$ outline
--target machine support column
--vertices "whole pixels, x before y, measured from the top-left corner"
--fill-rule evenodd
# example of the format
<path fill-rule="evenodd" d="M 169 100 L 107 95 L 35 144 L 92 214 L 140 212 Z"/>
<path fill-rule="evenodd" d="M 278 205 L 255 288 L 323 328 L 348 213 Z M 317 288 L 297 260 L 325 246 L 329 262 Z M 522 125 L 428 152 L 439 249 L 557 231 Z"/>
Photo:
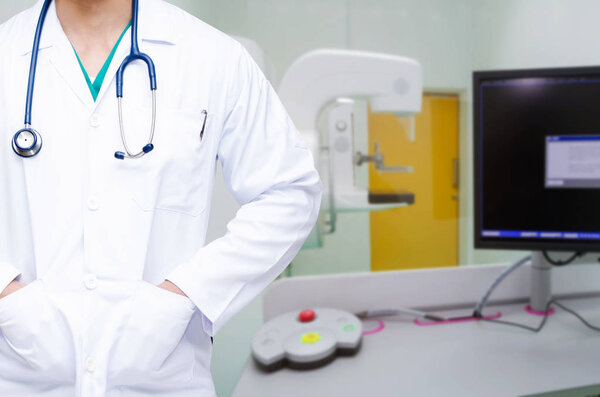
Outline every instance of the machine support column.
<path fill-rule="evenodd" d="M 535 251 L 532 253 L 531 274 L 531 285 L 530 308 L 536 312 L 543 313 L 546 311 L 546 307 L 551 298 L 551 272 L 552 268 L 551 264 L 547 262 L 541 251 Z"/>

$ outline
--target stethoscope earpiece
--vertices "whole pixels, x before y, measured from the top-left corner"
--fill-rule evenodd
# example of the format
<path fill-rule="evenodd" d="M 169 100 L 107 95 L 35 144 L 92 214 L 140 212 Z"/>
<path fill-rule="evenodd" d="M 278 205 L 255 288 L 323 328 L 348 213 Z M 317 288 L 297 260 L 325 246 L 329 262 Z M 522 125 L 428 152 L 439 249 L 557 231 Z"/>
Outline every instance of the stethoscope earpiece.
<path fill-rule="evenodd" d="M 127 158 L 137 158 L 141 157 L 141 153 L 136 156 L 131 156 L 122 151 L 118 151 L 116 152 L 115 152 L 114 156 L 116 159 L 123 160 Z M 143 154 L 146 154 L 154 150 L 154 145 L 150 143 L 145 146 L 144 146 L 142 150 Z"/>
<path fill-rule="evenodd" d="M 27 158 L 32 157 L 36 155 L 40 152 L 43 143 L 41 135 L 36 131 L 29 127 L 25 127 L 17 132 L 14 136 L 12 142 L 12 147 L 14 152 L 19 156 Z"/>

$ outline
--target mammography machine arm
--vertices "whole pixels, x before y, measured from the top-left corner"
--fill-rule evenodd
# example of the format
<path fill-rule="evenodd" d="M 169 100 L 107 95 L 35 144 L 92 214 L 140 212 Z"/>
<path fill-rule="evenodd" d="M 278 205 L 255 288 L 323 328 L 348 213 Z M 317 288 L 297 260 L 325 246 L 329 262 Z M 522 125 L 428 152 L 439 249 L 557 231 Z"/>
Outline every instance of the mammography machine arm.
<path fill-rule="evenodd" d="M 380 193 L 375 201 L 367 190 L 357 186 L 355 170 L 365 162 L 373 162 L 379 172 L 412 172 L 412 166 L 389 166 L 384 163 L 384 157 L 378 145 L 372 155 L 365 155 L 355 147 L 355 123 L 353 112 L 354 99 L 363 99 L 367 101 L 373 113 L 392 113 L 398 116 L 412 116 L 420 111 L 422 95 L 422 72 L 420 64 L 413 59 L 391 55 L 347 50 L 323 49 L 310 52 L 299 58 L 284 75 L 278 91 L 280 96 L 290 115 L 312 152 L 326 187 L 325 203 L 336 211 L 370 211 L 412 204 L 414 197 L 409 193 L 391 194 L 382 201 Z M 318 130 L 321 123 L 324 127 Z M 319 122 L 326 118 L 324 123 Z"/>

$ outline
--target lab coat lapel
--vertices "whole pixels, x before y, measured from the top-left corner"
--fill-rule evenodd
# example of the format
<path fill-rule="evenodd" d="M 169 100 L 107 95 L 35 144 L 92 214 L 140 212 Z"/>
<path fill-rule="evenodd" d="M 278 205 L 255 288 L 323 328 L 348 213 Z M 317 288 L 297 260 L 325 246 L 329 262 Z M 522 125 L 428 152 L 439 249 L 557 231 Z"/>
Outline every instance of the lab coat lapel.
<path fill-rule="evenodd" d="M 139 7 L 139 20 L 138 37 L 141 45 L 143 41 L 150 41 L 158 44 L 175 45 L 181 39 L 182 35 L 190 33 L 184 31 L 171 29 L 162 19 L 161 8 L 164 7 L 164 0 L 140 0 Z"/>
<path fill-rule="evenodd" d="M 30 216 L 37 221 L 32 224 L 33 243 L 37 274 L 44 274 L 49 264 L 46 260 L 56 241 L 45 233 L 47 225 L 52 222 L 52 214 L 43 208 L 52 207 L 54 203 L 49 203 L 45 193 L 55 188 L 55 180 L 50 180 L 45 177 L 45 164 L 44 157 L 52 155 L 47 143 L 38 156 L 22 160 L 26 192 Z M 39 47 L 38 72 L 45 68 L 56 69 L 57 75 L 64 79 L 68 86 L 63 86 L 65 90 L 72 90 L 81 102 L 88 105 L 92 98 L 71 46 L 63 31 L 58 20 L 53 2 L 49 9 L 42 33 Z M 31 35 L 23 39 L 20 56 L 27 58 L 27 71 L 29 71 L 29 62 L 34 35 L 35 26 L 43 1 L 39 1 L 35 8 L 35 21 L 32 25 Z M 39 124 L 37 115 L 42 112 L 40 102 L 39 87 L 48 82 L 41 78 L 36 80 L 37 96 L 34 88 L 33 123 L 35 129 Z M 48 128 L 39 127 L 44 139 L 52 139 Z M 25 91 L 25 85 L 19 89 Z M 56 95 L 66 95 L 61 92 Z M 37 73 L 38 77 L 44 73 Z M 70 54 L 66 49 L 71 49 Z M 14 127 L 22 128 L 22 125 Z M 46 102 L 42 104 L 48 106 Z"/>
<path fill-rule="evenodd" d="M 55 68 L 57 72 L 67 84 L 71 90 L 86 107 L 90 109 L 94 106 L 94 102 L 73 48 L 71 44 L 63 30 L 56 13 L 55 2 L 52 2 L 45 22 L 43 34 L 48 34 L 48 40 L 54 48 L 50 55 L 50 62 Z"/>

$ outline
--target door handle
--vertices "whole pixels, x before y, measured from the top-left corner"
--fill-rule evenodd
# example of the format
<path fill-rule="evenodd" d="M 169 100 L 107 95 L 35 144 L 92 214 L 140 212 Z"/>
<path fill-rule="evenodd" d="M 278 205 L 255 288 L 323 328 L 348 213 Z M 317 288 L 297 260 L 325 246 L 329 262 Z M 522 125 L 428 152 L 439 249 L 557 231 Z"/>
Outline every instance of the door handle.
<path fill-rule="evenodd" d="M 374 163 L 376 169 L 380 172 L 413 173 L 415 169 L 411 166 L 389 166 L 385 165 L 385 159 L 383 154 L 380 149 L 380 144 L 377 142 L 375 142 L 374 147 L 374 152 L 372 156 L 365 155 L 358 151 L 355 155 L 355 164 L 360 167 L 363 163 L 372 162 Z"/>
<path fill-rule="evenodd" d="M 458 189 L 459 187 L 459 162 L 457 158 L 453 158 L 453 188 Z"/>

